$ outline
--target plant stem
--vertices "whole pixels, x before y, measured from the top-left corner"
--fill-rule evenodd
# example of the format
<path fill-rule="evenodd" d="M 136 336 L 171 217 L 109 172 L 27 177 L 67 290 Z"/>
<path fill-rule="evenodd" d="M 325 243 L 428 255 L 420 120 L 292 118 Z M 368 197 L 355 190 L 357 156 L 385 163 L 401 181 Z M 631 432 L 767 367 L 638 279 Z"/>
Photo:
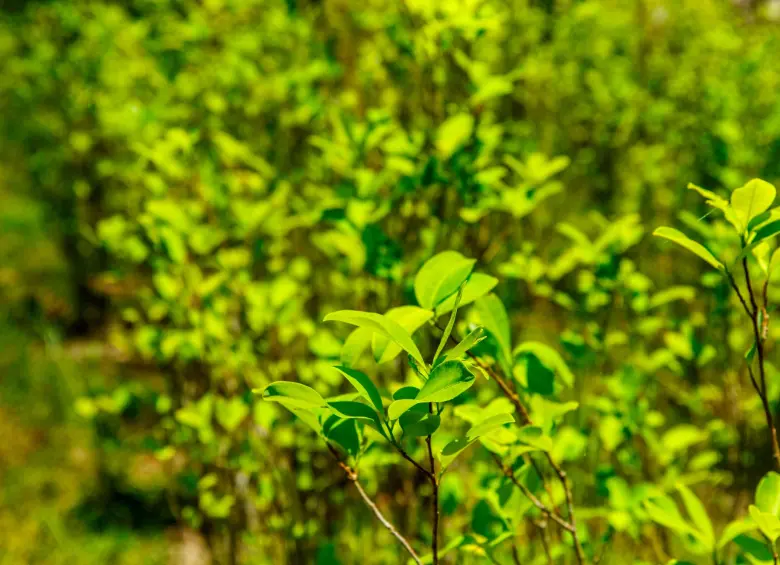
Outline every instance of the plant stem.
<path fill-rule="evenodd" d="M 748 369 L 752 384 L 760 398 L 771 437 L 773 455 L 776 468 L 780 470 L 780 445 L 769 401 L 766 383 L 764 345 L 764 333 L 759 322 L 759 308 L 757 304 L 748 267 L 747 257 L 743 257 L 742 263 L 750 306 L 749 307 L 733 277 L 729 273 L 729 280 L 751 321 L 759 368 L 759 378 L 756 379 L 748 360 Z"/>
<path fill-rule="evenodd" d="M 577 531 L 572 492 L 566 474 L 548 452 L 544 452 L 546 459 L 558 478 L 565 493 L 568 515 L 568 521 L 571 528 L 566 530 L 571 534 L 578 565 L 584 565 L 586 561 L 583 549 Z M 520 427 L 533 424 L 532 420 L 528 411 L 521 401 L 519 396 L 501 376 L 488 365 L 471 352 L 467 352 L 468 356 L 484 371 L 490 375 L 499 386 L 504 394 L 508 398 L 522 418 L 521 422 L 514 422 Z M 458 340 L 450 333 L 450 338 L 457 346 Z M 443 332 L 442 328 L 437 327 Z"/>
<path fill-rule="evenodd" d="M 495 461 L 504 474 L 543 515 L 557 523 L 560 527 L 570 532 L 575 528 L 557 513 L 552 510 L 542 501 L 537 497 L 523 484 L 517 479 L 511 469 L 501 461 L 497 454 L 490 452 Z"/>
<path fill-rule="evenodd" d="M 433 565 L 438 565 L 438 535 L 440 515 L 439 502 L 439 489 L 438 480 L 436 476 L 435 463 L 431 442 L 430 434 L 426 439 L 430 468 L 429 476 L 433 490 L 433 498 L 432 503 L 433 509 L 432 516 L 433 522 L 432 543 Z M 429 408 L 430 414 L 434 412 L 433 403 L 429 403 Z"/>
<path fill-rule="evenodd" d="M 355 486 L 365 503 L 372 511 L 381 524 L 401 543 L 417 565 L 423 565 L 419 557 L 411 546 L 408 540 L 404 537 L 382 513 L 376 505 L 367 494 L 358 480 L 357 472 L 341 460 L 337 452 L 329 442 L 326 445 L 336 460 L 338 464 L 345 472 L 348 478 Z"/>
<path fill-rule="evenodd" d="M 568 515 L 568 521 L 571 528 L 566 530 L 571 534 L 573 542 L 578 564 L 582 565 L 586 562 L 583 549 L 578 534 L 575 517 L 572 491 L 565 472 L 557 463 L 548 452 L 544 452 L 546 459 L 558 478 L 565 493 Z M 520 401 L 519 396 L 515 393 L 501 376 L 474 356 L 469 354 L 482 369 L 487 371 L 493 379 L 497 382 L 504 393 L 523 417 L 523 422 L 516 422 L 519 426 L 532 425 L 532 421 L 528 412 Z"/>

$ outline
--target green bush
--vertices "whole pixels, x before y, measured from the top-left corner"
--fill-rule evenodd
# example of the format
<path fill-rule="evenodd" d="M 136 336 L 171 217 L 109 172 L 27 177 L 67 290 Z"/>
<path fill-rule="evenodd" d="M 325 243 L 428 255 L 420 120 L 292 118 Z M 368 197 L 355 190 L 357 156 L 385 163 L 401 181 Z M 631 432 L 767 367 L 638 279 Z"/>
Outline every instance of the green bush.
<path fill-rule="evenodd" d="M 133 0 L 129 2 L 52 0 L 5 12 L 0 27 L 2 150 L 10 158 L 2 170 L 0 298 L 12 307 L 10 321 L 24 331 L 97 340 L 118 361 L 117 378 L 89 381 L 74 404 L 75 413 L 92 422 L 113 483 L 149 501 L 166 500 L 175 521 L 203 531 L 218 563 L 352 563 L 369 554 L 375 563 L 397 563 L 409 555 L 373 517 L 378 511 L 421 556 L 437 541 L 442 562 L 627 562 L 664 562 L 671 558 L 732 563 L 761 558 L 766 547 L 734 518 L 748 515 L 745 498 L 770 468 L 772 422 L 780 390 L 771 344 L 779 331 L 767 321 L 779 291 L 768 264 L 769 242 L 747 252 L 754 278 L 764 269 L 766 309 L 748 308 L 762 335 L 747 324 L 733 282 L 645 236 L 662 223 L 679 225 L 705 243 L 716 264 L 739 256 L 738 236 L 683 187 L 689 180 L 712 190 L 709 201 L 756 176 L 777 183 L 780 152 L 779 42 L 772 1 L 745 9 L 720 0 L 677 1 L 389 0 Z M 469 389 L 395 415 L 390 401 L 424 383 L 444 350 L 447 315 L 458 310 L 449 335 L 473 340 L 471 355 L 447 357 Z M 292 389 L 316 415 L 297 418 L 252 394 L 253 388 L 286 398 Z M 127 476 L 128 460 L 153 453 L 163 472 L 141 485 Z M 371 312 L 372 325 L 350 332 L 322 319 L 339 310 Z M 757 396 L 739 361 L 758 343 L 762 381 Z M 510 450 L 474 432 L 482 418 L 490 415 Z M 771 503 L 756 500 L 761 531 L 772 539 Z M 472 448 L 439 476 L 450 451 L 478 439 L 486 449 Z M 536 427 L 514 429 L 505 418 L 524 425 L 523 409 Z M 677 492 L 689 513 L 687 520 L 675 514 Z M 427 519 L 431 498 L 441 519 Z M 334 488 L 351 479 L 360 489 Z M 330 441 L 317 441 L 302 422 Z M 459 274 L 442 279 L 454 263 Z"/>

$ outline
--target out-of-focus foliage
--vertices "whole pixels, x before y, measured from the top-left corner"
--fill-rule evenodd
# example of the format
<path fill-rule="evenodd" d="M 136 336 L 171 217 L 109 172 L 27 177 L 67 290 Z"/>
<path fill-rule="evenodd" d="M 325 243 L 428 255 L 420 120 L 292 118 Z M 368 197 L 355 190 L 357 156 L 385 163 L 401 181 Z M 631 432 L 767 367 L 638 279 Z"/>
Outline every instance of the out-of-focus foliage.
<path fill-rule="evenodd" d="M 711 210 L 685 185 L 690 181 L 724 197 L 753 177 L 780 181 L 780 33 L 777 2 L 709 0 L 161 0 L 52 0 L 7 6 L 0 22 L 0 258 L 0 300 L 7 335 L 24 336 L 12 355 L 1 353 L 3 405 L 34 407 L 36 426 L 90 427 L 104 495 L 159 521 L 202 533 L 216 563 L 352 563 L 369 554 L 375 563 L 398 563 L 404 553 L 349 487 L 329 453 L 301 421 L 250 393 L 275 381 L 302 382 L 327 399 L 353 390 L 334 366 L 365 362 L 364 349 L 383 362 L 369 371 L 384 393 L 413 376 L 394 342 L 321 321 L 337 309 L 384 313 L 409 333 L 429 361 L 441 336 L 429 319 L 445 324 L 456 298 L 416 292 L 415 275 L 429 258 L 448 249 L 477 262 L 455 331 L 460 338 L 476 322 L 491 336 L 474 350 L 511 378 L 544 421 L 572 481 L 587 559 L 613 563 L 698 559 L 703 545 L 655 518 L 694 491 L 704 500 L 717 533 L 748 508 L 760 476 L 770 467 L 764 413 L 741 363 L 754 338 L 727 280 L 702 262 L 646 236 L 660 224 L 674 224 L 704 242 L 718 258 L 733 260 L 739 251 L 727 220 L 700 219 Z M 525 563 L 546 563 L 545 546 L 556 562 L 575 562 L 567 534 L 520 519 L 527 511 L 482 446 L 454 461 L 441 483 L 442 548 L 451 544 L 450 563 L 510 562 L 507 538 L 515 535 Z M 432 535 L 420 507 L 429 495 L 427 482 L 381 447 L 361 456 L 364 487 L 415 543 Z M 780 393 L 772 344 L 780 326 L 768 325 L 767 397 L 774 411 Z M 482 408 L 496 399 L 496 390 L 479 379 L 465 399 Z M 742 533 L 718 555 L 728 564 L 750 551 Z M 21 362 L 17 352 L 49 359 L 51 347 L 60 353 L 43 372 Z M 84 348 L 97 351 L 101 366 L 85 370 Z M 770 303 L 780 297 L 775 274 L 766 290 Z M 60 563 L 40 552 L 29 562 Z M 421 442 L 408 446 L 415 458 L 425 453 Z M 564 492 L 543 494 L 558 506 Z M 576 401 L 577 411 L 554 411 Z M 21 519 L 8 528 L 33 528 Z M 476 423 L 466 409 L 460 420 Z"/>

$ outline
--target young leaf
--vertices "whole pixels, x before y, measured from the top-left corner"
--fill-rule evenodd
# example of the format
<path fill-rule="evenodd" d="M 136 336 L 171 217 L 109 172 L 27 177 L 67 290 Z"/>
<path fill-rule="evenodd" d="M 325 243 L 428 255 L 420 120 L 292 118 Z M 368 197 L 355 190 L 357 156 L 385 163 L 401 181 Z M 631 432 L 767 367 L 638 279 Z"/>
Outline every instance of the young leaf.
<path fill-rule="evenodd" d="M 530 341 L 521 344 L 515 348 L 513 355 L 515 359 L 519 356 L 526 354 L 532 354 L 546 367 L 560 377 L 567 386 L 572 386 L 574 382 L 574 376 L 565 361 L 557 351 L 549 346 L 540 342 Z"/>
<path fill-rule="evenodd" d="M 470 304 L 479 298 L 487 294 L 497 285 L 498 281 L 495 277 L 480 273 L 472 273 L 465 284 L 460 302 L 460 307 Z M 452 294 L 441 302 L 435 309 L 435 316 L 438 317 L 450 312 L 454 308 L 456 295 Z"/>
<path fill-rule="evenodd" d="M 733 191 L 731 197 L 731 205 L 741 226 L 746 229 L 751 219 L 767 210 L 774 201 L 776 194 L 776 190 L 774 186 L 767 182 L 759 179 L 753 179 L 743 186 Z"/>
<path fill-rule="evenodd" d="M 759 510 L 773 515 L 780 518 L 780 474 L 771 470 L 762 478 L 757 487 L 755 495 L 755 503 Z"/>
<path fill-rule="evenodd" d="M 483 328 L 479 327 L 470 333 L 455 346 L 444 354 L 441 360 L 456 360 L 465 357 L 468 351 L 486 337 Z"/>
<path fill-rule="evenodd" d="M 446 119 L 439 127 L 436 136 L 436 147 L 440 155 L 443 159 L 447 159 L 462 145 L 466 142 L 471 135 L 474 127 L 474 118 L 471 114 L 462 112 Z"/>
<path fill-rule="evenodd" d="M 432 310 L 448 297 L 454 294 L 471 273 L 477 260 L 467 258 L 455 251 L 444 251 L 429 259 L 421 268 L 415 277 L 414 286 L 415 294 L 419 304 L 425 309 Z"/>
<path fill-rule="evenodd" d="M 370 402 L 371 404 L 380 414 L 384 412 L 381 396 L 377 388 L 367 375 L 359 371 L 347 367 L 339 366 L 333 367 L 340 372 L 352 385 L 360 394 L 364 398 Z"/>
<path fill-rule="evenodd" d="M 404 433 L 404 437 L 420 437 L 429 436 L 436 432 L 440 425 L 441 420 L 439 415 L 426 412 L 421 414 L 419 419 L 412 423 L 405 423 L 403 417 L 399 420 Z M 413 412 L 407 412 L 405 415 L 411 414 Z"/>
<path fill-rule="evenodd" d="M 742 228 L 734 210 L 726 199 L 722 198 L 711 191 L 699 187 L 691 183 L 688 184 L 688 189 L 696 191 L 706 199 L 706 203 L 712 207 L 721 210 L 723 213 L 725 218 L 740 232 Z"/>
<path fill-rule="evenodd" d="M 307 409 L 320 408 L 326 406 L 325 400 L 313 389 L 305 385 L 296 382 L 282 381 L 278 381 L 268 385 L 262 392 L 262 398 L 267 401 L 278 402 L 288 407 L 294 408 Z"/>
<path fill-rule="evenodd" d="M 371 329 L 357 327 L 354 331 L 350 333 L 342 347 L 340 358 L 342 365 L 350 367 L 356 364 L 363 352 L 371 345 L 374 333 Z"/>
<path fill-rule="evenodd" d="M 666 496 L 662 496 L 643 501 L 644 508 L 650 519 L 672 530 L 681 535 L 695 535 L 695 531 L 690 525 L 685 522 L 673 500 Z"/>
<path fill-rule="evenodd" d="M 501 300 L 494 294 L 490 294 L 477 300 L 475 304 L 477 312 L 485 329 L 491 333 L 496 340 L 506 360 L 510 360 L 511 342 L 511 330 L 508 316 Z"/>
<path fill-rule="evenodd" d="M 396 420 L 409 409 L 418 404 L 436 402 L 445 402 L 453 399 L 469 388 L 473 384 L 475 377 L 464 364 L 458 361 L 447 361 L 436 366 L 431 372 L 428 380 L 413 399 L 404 399 L 396 400 L 388 407 L 388 415 L 391 420 Z"/>
<path fill-rule="evenodd" d="M 336 401 L 328 403 L 329 407 L 337 414 L 343 418 L 348 419 L 353 419 L 363 421 L 372 426 L 384 436 L 386 435 L 380 419 L 377 413 L 369 406 L 360 402 L 352 401 Z"/>
<path fill-rule="evenodd" d="M 434 316 L 432 311 L 423 309 L 416 306 L 404 306 L 390 309 L 385 313 L 385 317 L 397 323 L 411 335 Z M 372 347 L 375 360 L 378 364 L 386 363 L 394 359 L 401 351 L 401 347 L 383 334 L 373 333 Z"/>
<path fill-rule="evenodd" d="M 752 531 L 756 530 L 757 526 L 750 518 L 746 519 L 740 519 L 729 523 L 723 530 L 717 544 L 718 549 L 722 549 L 726 545 L 740 535 Z"/>
<path fill-rule="evenodd" d="M 653 233 L 653 235 L 667 239 L 674 242 L 690 251 L 717 269 L 722 271 L 726 270 L 724 266 L 712 253 L 699 243 L 689 238 L 679 231 L 675 229 L 667 227 L 659 227 Z"/>
<path fill-rule="evenodd" d="M 714 549 L 715 545 L 715 536 L 712 524 L 706 510 L 701 502 L 691 490 L 681 482 L 676 487 L 681 496 L 687 512 L 694 525 L 700 533 L 699 539 L 710 549 Z"/>
<path fill-rule="evenodd" d="M 456 297 L 456 302 L 444 331 L 440 339 L 439 344 L 432 360 L 432 364 L 435 364 L 440 354 L 450 337 L 456 318 L 459 305 L 463 290 L 463 283 L 459 288 Z"/>
<path fill-rule="evenodd" d="M 407 331 L 397 323 L 380 314 L 349 310 L 342 310 L 327 315 L 323 321 L 338 321 L 369 329 L 377 333 L 383 334 L 394 341 L 406 351 L 423 367 L 425 367 L 425 363 L 419 350 Z"/>
<path fill-rule="evenodd" d="M 765 536 L 773 543 L 780 537 L 780 519 L 774 515 L 766 512 L 762 512 L 759 508 L 754 505 L 749 505 L 749 512 L 751 517 L 761 532 Z"/>
<path fill-rule="evenodd" d="M 513 415 L 506 413 L 500 413 L 484 419 L 470 428 L 464 437 L 459 438 L 448 443 L 442 450 L 439 455 L 443 471 L 456 457 L 477 440 L 501 427 L 505 424 L 514 422 Z"/>

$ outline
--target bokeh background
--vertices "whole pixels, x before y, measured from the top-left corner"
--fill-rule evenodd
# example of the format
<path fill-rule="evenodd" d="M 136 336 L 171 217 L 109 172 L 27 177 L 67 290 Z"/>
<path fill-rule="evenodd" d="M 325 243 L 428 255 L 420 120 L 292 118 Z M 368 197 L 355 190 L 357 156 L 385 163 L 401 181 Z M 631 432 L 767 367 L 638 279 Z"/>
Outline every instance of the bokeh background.
<path fill-rule="evenodd" d="M 725 195 L 753 177 L 780 182 L 780 3 L 776 0 L 5 0 L 0 7 L 0 564 L 400 564 L 402 554 L 385 531 L 375 525 L 312 434 L 285 413 L 253 400 L 251 389 L 279 379 L 302 381 L 325 394 L 344 392 L 334 371 L 346 332 L 320 323 L 324 314 L 337 309 L 384 310 L 414 300 L 410 284 L 418 267 L 435 253 L 449 248 L 478 259 L 480 271 L 496 275 L 515 335 L 544 340 L 564 353 L 578 380 L 571 397 L 582 406 L 567 423 L 566 440 L 587 457 L 571 469 L 582 517 L 615 546 L 602 563 L 658 562 L 666 550 L 632 494 L 640 484 L 685 478 L 704 492 L 722 493 L 706 501 L 720 524 L 746 508 L 758 477 L 769 467 L 761 408 L 739 365 L 751 337 L 729 301 L 727 285 L 701 262 L 649 236 L 656 225 L 675 225 L 728 250 L 723 223 L 699 221 L 706 212 L 689 181 Z M 444 520 L 453 530 L 471 523 L 487 538 L 503 528 L 469 467 L 449 475 L 442 488 Z M 419 477 L 377 456 L 364 481 L 406 532 L 422 527 L 415 492 Z M 478 556 L 462 556 L 451 563 L 483 563 Z M 776 377 L 775 354 L 769 351 L 769 376 Z M 780 388 L 771 377 L 770 395 L 776 403 Z M 769 297 L 780 297 L 780 284 L 771 283 Z"/>

